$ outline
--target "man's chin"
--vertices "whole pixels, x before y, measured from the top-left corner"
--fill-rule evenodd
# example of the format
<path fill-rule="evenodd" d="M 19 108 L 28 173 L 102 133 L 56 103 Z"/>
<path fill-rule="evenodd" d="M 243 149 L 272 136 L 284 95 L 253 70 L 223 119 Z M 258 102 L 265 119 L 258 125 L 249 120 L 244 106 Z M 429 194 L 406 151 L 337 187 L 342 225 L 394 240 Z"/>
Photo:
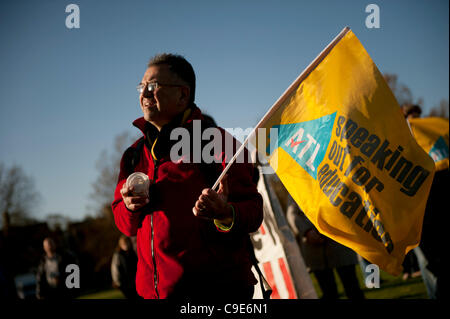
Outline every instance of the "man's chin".
<path fill-rule="evenodd" d="M 156 120 L 157 114 L 154 113 L 156 112 L 147 111 L 142 115 L 144 115 L 144 119 L 149 122 L 151 122 L 155 120 Z"/>

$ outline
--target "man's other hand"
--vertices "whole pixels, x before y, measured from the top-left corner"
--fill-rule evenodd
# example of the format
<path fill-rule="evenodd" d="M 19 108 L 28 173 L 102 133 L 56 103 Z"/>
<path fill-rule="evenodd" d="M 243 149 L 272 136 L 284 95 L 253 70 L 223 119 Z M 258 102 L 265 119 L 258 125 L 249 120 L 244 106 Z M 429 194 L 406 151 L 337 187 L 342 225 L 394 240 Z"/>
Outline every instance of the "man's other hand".
<path fill-rule="evenodd" d="M 203 189 L 201 194 L 195 204 L 193 208 L 193 212 L 195 216 L 208 219 L 215 219 L 222 224 L 227 225 L 232 223 L 233 217 L 232 209 L 231 205 L 227 203 L 228 193 L 228 187 L 227 176 L 226 174 L 220 183 L 219 190 L 216 192 L 210 188 Z"/>

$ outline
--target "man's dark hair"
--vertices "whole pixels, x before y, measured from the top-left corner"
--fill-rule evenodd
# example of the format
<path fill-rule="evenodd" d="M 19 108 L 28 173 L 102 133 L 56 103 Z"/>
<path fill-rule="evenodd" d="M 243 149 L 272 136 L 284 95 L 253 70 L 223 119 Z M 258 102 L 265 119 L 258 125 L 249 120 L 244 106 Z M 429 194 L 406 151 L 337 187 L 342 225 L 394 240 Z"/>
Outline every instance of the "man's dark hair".
<path fill-rule="evenodd" d="M 422 111 L 420 106 L 415 104 L 410 104 L 406 103 L 401 106 L 401 107 L 404 114 L 405 118 L 409 116 L 410 114 L 414 113 L 418 113 L 420 117 Z"/>
<path fill-rule="evenodd" d="M 147 67 L 158 65 L 168 65 L 170 70 L 175 74 L 181 79 L 187 83 L 190 89 L 190 98 L 189 102 L 193 103 L 195 99 L 195 95 L 196 79 L 194 71 L 192 66 L 183 56 L 174 54 L 166 53 L 161 53 L 163 54 L 158 54 L 151 58 L 149 62 Z"/>

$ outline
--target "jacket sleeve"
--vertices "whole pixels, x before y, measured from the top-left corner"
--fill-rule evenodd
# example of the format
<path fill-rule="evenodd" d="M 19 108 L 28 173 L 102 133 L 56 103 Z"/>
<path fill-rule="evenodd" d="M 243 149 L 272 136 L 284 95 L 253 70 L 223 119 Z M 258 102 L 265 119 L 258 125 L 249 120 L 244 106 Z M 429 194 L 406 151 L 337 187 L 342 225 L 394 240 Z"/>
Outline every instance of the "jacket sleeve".
<path fill-rule="evenodd" d="M 45 280 L 44 275 L 45 277 L 45 271 L 44 266 L 45 268 L 45 263 L 41 258 L 39 265 L 37 269 L 36 278 L 36 298 L 38 299 L 42 299 L 43 297 L 44 292 L 45 288 Z"/>
<path fill-rule="evenodd" d="M 136 236 L 139 224 L 141 211 L 131 212 L 133 211 L 128 210 L 123 201 L 120 191 L 125 183 L 128 176 L 126 175 L 124 167 L 124 155 L 121 161 L 119 174 L 118 183 L 115 190 L 114 196 L 114 200 L 112 203 L 112 209 L 116 225 L 121 232 L 125 235 L 129 237 Z"/>
<path fill-rule="evenodd" d="M 232 205 L 235 212 L 235 217 L 234 224 L 229 233 L 243 232 L 250 233 L 257 231 L 261 224 L 263 219 L 263 202 L 262 197 L 257 190 L 256 183 L 257 178 L 254 175 L 258 173 L 250 159 L 247 149 L 244 149 L 241 159 L 231 165 L 227 173 L 228 177 L 228 190 L 229 188 L 228 202 Z M 225 168 L 229 159 L 233 154 L 223 153 L 222 167 Z M 238 144 L 234 148 L 234 153 L 240 145 L 236 140 L 233 141 Z M 224 131 L 224 135 L 229 134 Z"/>

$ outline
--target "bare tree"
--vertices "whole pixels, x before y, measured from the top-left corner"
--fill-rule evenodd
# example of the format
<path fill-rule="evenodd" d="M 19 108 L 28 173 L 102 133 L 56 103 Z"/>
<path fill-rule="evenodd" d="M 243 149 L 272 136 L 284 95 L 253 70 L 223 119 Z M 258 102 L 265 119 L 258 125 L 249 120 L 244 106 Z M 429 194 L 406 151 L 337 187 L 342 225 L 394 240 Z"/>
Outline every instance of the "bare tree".
<path fill-rule="evenodd" d="M 92 205 L 89 207 L 98 214 L 97 215 L 105 217 L 112 218 L 112 212 L 110 206 L 113 200 L 115 188 L 117 184 L 120 166 L 120 161 L 123 154 L 127 147 L 129 147 L 137 137 L 132 138 L 128 132 L 124 132 L 115 137 L 113 148 L 109 151 L 105 150 L 102 151 L 96 164 L 96 167 L 99 173 L 96 181 L 92 183 L 93 190 L 90 195 Z"/>
<path fill-rule="evenodd" d="M 434 106 L 433 109 L 432 107 L 428 116 L 433 117 L 438 117 L 449 118 L 449 104 L 448 100 L 444 99 L 442 99 L 439 104 L 438 106 Z"/>
<path fill-rule="evenodd" d="M 20 226 L 28 224 L 36 221 L 30 217 L 40 200 L 40 195 L 35 189 L 34 183 L 33 179 L 25 174 L 22 168 L 16 165 L 12 165 L 10 168 L 6 168 L 4 164 L 0 162 L 0 209 L 2 216 L 2 226 L 4 234 L 7 235 L 10 225 L 15 225 Z"/>
<path fill-rule="evenodd" d="M 383 76 L 387 83 L 397 100 L 400 106 L 404 104 L 414 104 L 423 105 L 423 100 L 421 97 L 414 101 L 413 95 L 411 91 L 407 86 L 402 83 L 399 83 L 397 74 L 384 73 Z"/>
<path fill-rule="evenodd" d="M 49 229 L 53 231 L 58 230 L 66 230 L 68 223 L 69 225 L 70 219 L 68 217 L 58 213 L 51 213 L 46 216 L 47 226 L 48 224 Z"/>

